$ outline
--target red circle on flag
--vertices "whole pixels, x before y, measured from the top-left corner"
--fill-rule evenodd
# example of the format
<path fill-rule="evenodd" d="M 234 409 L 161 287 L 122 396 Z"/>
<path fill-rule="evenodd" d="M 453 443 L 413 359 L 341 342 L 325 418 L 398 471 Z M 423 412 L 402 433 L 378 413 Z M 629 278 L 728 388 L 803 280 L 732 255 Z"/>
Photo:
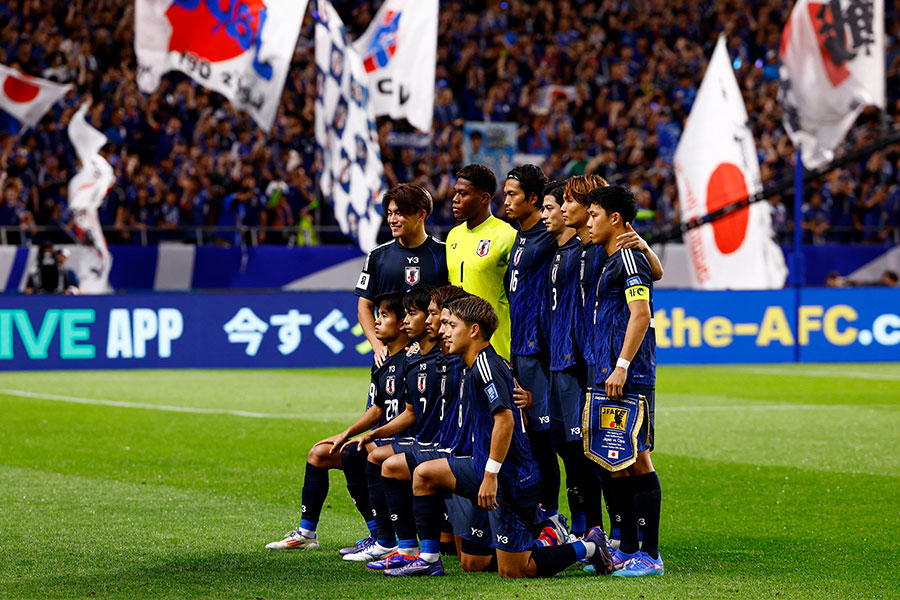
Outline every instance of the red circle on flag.
<path fill-rule="evenodd" d="M 707 212 L 712 212 L 736 201 L 744 199 L 748 196 L 747 186 L 743 173 L 737 165 L 730 163 L 720 163 L 710 177 L 707 188 Z M 749 208 L 745 207 L 731 214 L 712 223 L 716 245 L 722 254 L 731 254 L 740 248 L 745 238 L 749 219 Z"/>
<path fill-rule="evenodd" d="M 12 75 L 8 75 L 4 81 L 3 86 L 3 91 L 6 96 L 14 102 L 21 103 L 26 103 L 35 99 L 38 95 L 40 91 L 40 87 L 25 80 L 17 78 Z"/>

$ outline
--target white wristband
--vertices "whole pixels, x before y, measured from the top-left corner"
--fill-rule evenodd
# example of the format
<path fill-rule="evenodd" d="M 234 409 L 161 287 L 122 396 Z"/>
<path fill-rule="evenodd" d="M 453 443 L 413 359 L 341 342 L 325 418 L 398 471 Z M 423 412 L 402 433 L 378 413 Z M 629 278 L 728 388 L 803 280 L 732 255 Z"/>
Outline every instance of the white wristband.
<path fill-rule="evenodd" d="M 630 361 L 620 357 L 617 360 L 616 366 L 617 368 L 621 367 L 627 371 L 630 365 Z"/>
<path fill-rule="evenodd" d="M 502 466 L 502 463 L 489 458 L 485 466 L 485 472 L 496 474 L 499 473 Z"/>

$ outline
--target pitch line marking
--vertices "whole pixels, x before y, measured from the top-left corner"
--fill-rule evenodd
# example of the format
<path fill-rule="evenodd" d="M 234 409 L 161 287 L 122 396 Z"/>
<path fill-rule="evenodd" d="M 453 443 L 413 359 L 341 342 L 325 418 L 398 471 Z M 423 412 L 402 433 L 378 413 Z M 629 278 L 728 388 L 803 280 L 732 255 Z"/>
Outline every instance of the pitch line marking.
<path fill-rule="evenodd" d="M 836 374 L 832 372 L 807 369 L 787 368 L 783 369 L 775 368 L 753 368 L 746 371 L 755 374 L 762 374 L 792 376 L 803 376 L 829 378 L 841 378 L 858 379 L 882 381 L 900 381 L 900 374 L 884 373 L 871 373 L 852 371 L 844 371 L 844 373 Z"/>
<path fill-rule="evenodd" d="M 194 414 L 227 415 L 248 418 L 326 421 L 357 416 L 357 413 L 343 413 L 328 415 L 285 413 L 267 413 L 237 410 L 210 408 L 189 407 L 97 399 L 38 393 L 21 390 L 0 389 L 0 394 L 17 397 L 38 399 L 77 404 L 148 410 Z M 772 405 L 724 405 L 702 406 L 676 406 L 658 407 L 656 412 L 719 411 L 756 411 L 823 410 L 827 409 L 838 410 L 868 408 L 887 408 L 895 406 L 886 404 L 860 406 L 819 404 L 801 405 L 776 404 Z"/>

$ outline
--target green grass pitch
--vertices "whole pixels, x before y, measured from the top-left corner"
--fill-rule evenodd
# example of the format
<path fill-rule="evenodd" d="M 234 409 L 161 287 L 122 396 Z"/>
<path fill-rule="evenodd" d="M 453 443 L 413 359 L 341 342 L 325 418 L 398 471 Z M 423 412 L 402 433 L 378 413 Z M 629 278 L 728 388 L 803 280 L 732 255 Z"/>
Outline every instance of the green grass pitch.
<path fill-rule="evenodd" d="M 573 567 L 551 580 L 503 581 L 494 574 L 463 575 L 455 559 L 446 557 L 447 578 L 395 581 L 340 560 L 335 550 L 360 538 L 364 528 L 350 502 L 341 473 L 335 472 L 319 529 L 322 548 L 316 551 L 265 551 L 264 546 L 298 524 L 305 454 L 312 443 L 341 429 L 362 411 L 368 384 L 366 370 L 53 372 L 0 374 L 0 598 L 372 598 L 830 598 L 887 598 L 900 596 L 900 435 L 900 365 L 842 365 L 661 367 L 657 392 L 657 448 L 653 457 L 663 485 L 661 548 L 667 571 L 663 577 L 641 580 L 592 577 Z"/>

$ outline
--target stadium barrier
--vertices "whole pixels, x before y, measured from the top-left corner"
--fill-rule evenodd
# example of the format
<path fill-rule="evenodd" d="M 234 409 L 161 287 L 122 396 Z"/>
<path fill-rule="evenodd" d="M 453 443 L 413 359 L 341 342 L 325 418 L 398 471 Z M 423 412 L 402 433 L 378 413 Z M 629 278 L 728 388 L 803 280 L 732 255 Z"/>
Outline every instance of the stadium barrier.
<path fill-rule="evenodd" d="M 88 296 L 0 296 L 0 370 L 159 368 L 265 368 L 370 366 L 372 353 L 356 320 L 357 298 L 348 292 L 284 292 L 252 294 L 215 293 Z M 659 364 L 875 361 L 896 361 L 900 356 L 900 289 L 890 288 L 814 289 L 749 292 L 707 292 L 658 290 L 655 299 L 655 323 Z"/>

